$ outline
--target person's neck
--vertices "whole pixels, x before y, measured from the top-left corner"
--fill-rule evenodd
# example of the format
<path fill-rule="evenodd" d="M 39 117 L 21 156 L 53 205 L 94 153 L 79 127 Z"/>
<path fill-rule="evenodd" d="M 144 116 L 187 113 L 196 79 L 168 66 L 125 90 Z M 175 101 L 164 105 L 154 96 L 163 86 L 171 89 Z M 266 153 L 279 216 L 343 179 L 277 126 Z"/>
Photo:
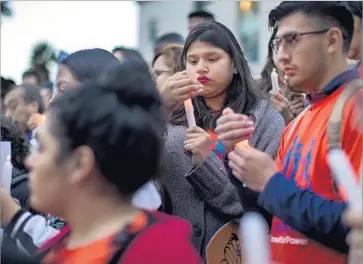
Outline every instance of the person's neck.
<path fill-rule="evenodd" d="M 313 86 L 315 87 L 312 87 L 312 91 L 313 91 L 316 93 L 323 91 L 326 86 L 336 77 L 342 73 L 348 70 L 348 64 L 345 59 L 339 63 L 333 63 L 329 65 L 335 65 L 331 67 L 329 67 L 329 70 L 322 76 L 325 76 Z"/>
<path fill-rule="evenodd" d="M 208 107 L 212 109 L 212 111 L 222 111 L 223 109 L 222 110 L 224 103 L 226 94 L 225 93 L 218 96 L 211 98 L 204 98 L 206 103 Z"/>
<path fill-rule="evenodd" d="M 67 214 L 66 218 L 71 228 L 71 233 L 67 244 L 67 248 L 73 248 L 85 245 L 101 239 L 116 233 L 132 221 L 139 212 L 139 210 L 133 207 L 130 202 L 122 203 L 121 199 L 116 197 L 108 198 L 92 198 L 88 197 L 78 202 L 72 203 L 69 214 Z"/>

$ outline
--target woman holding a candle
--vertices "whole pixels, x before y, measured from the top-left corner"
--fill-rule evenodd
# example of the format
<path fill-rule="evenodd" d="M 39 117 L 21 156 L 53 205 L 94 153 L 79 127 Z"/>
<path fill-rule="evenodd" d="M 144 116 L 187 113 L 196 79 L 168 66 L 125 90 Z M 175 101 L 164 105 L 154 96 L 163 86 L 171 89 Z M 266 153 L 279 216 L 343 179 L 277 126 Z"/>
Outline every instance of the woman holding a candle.
<path fill-rule="evenodd" d="M 169 124 L 165 147 L 166 154 L 163 169 L 165 173 L 165 186 L 170 196 L 172 204 L 172 214 L 189 221 L 193 227 L 192 242 L 199 251 L 202 257 L 205 258 L 205 249 L 210 240 L 217 230 L 230 220 L 239 218 L 242 214 L 243 210 L 232 184 L 229 180 L 223 162 L 211 150 L 209 134 L 200 127 L 194 126 L 187 130 L 187 126 L 182 126 Z M 190 98 L 189 94 L 185 95 L 185 90 L 192 89 L 199 89 L 203 87 L 196 79 L 192 79 L 184 72 L 173 75 L 183 49 L 183 46 L 168 45 L 154 58 L 152 66 L 157 87 L 169 105 L 169 109 L 173 109 L 174 104 L 184 107 L 183 100 Z M 177 89 L 170 90 L 169 84 Z M 195 115 L 191 110 L 192 121 Z M 187 107 L 193 107 L 190 103 Z"/>
<path fill-rule="evenodd" d="M 209 143 L 209 147 L 213 154 L 203 154 L 207 162 L 216 155 L 223 163 L 226 159 L 227 155 L 234 148 L 234 144 L 223 144 L 215 134 L 216 121 L 222 114 L 223 109 L 229 106 L 233 112 L 249 115 L 247 120 L 242 119 L 232 125 L 238 129 L 247 127 L 245 138 L 236 137 L 237 142 L 253 135 L 249 141 L 250 145 L 264 151 L 274 158 L 280 141 L 280 137 L 285 125 L 284 121 L 280 114 L 265 100 L 256 95 L 252 87 L 254 82 L 246 60 L 240 47 L 232 32 L 222 24 L 214 22 L 197 25 L 189 34 L 178 66 L 179 71 L 165 81 L 161 93 L 172 115 L 170 121 L 172 125 L 188 127 L 188 121 L 183 104 L 185 100 L 191 98 L 197 127 L 189 128 L 185 145 L 186 149 L 197 157 L 201 156 L 200 150 L 205 148 L 201 146 Z M 217 185 L 218 188 L 210 188 L 212 180 L 217 182 L 214 176 L 210 174 L 203 178 L 197 177 L 189 177 L 188 179 L 197 193 L 208 193 L 199 189 L 204 186 L 209 188 L 209 194 L 220 197 L 224 197 L 231 192 L 235 193 L 234 189 L 230 182 L 225 186 Z M 248 198 L 255 199 L 255 194 L 250 192 Z M 224 178 L 220 178 L 218 182 L 223 183 Z M 205 162 L 196 167 L 200 169 Z M 210 201 L 215 201 L 212 196 Z M 243 184 L 236 182 L 238 186 Z M 204 184 L 199 184 L 203 180 Z"/>
<path fill-rule="evenodd" d="M 253 133 L 250 144 L 274 156 L 279 145 L 280 136 L 285 125 L 281 117 L 266 100 L 260 98 L 252 88 L 254 83 L 248 64 L 238 43 L 232 32 L 219 22 L 210 22 L 196 26 L 188 35 L 178 67 L 179 72 L 175 74 L 166 81 L 161 92 L 167 105 L 172 111 L 171 124 L 188 126 L 184 107 L 180 107 L 186 99 L 191 98 L 193 103 L 196 125 L 210 133 L 213 149 L 223 161 L 230 149 L 222 145 L 217 139 L 214 132 L 216 121 L 222 114 L 223 108 L 230 107 L 234 112 L 248 115 L 250 119 L 236 124 L 237 127 L 250 126 L 249 133 Z"/>

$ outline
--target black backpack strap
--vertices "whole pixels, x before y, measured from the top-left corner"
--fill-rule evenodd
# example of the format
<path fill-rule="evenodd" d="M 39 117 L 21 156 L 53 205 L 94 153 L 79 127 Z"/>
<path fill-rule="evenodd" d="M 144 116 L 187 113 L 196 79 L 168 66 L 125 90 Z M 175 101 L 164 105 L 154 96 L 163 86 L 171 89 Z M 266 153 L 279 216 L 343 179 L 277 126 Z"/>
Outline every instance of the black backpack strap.
<path fill-rule="evenodd" d="M 12 178 L 11 183 L 11 188 L 14 188 L 15 187 L 22 182 L 28 180 L 28 174 L 26 173 L 23 174 L 14 178 Z"/>
<path fill-rule="evenodd" d="M 362 80 L 358 79 L 354 79 L 356 80 L 351 81 L 339 97 L 335 104 L 332 112 L 329 118 L 327 126 L 327 132 L 328 150 L 335 148 L 341 148 L 341 128 L 345 106 L 349 100 L 358 90 L 362 89 Z"/>
<path fill-rule="evenodd" d="M 160 211 L 171 215 L 173 211 L 172 202 L 171 198 L 167 189 L 165 185 L 161 184 L 160 183 L 159 189 L 162 199 L 162 204 L 160 209 L 158 210 Z"/>
<path fill-rule="evenodd" d="M 142 235 L 143 231 L 151 227 L 156 223 L 158 222 L 158 219 L 153 215 L 147 212 L 144 212 L 147 214 L 148 220 L 147 218 L 147 223 L 143 228 L 139 230 L 135 233 L 129 233 L 127 227 L 123 229 L 120 233 L 116 235 L 113 241 L 119 248 L 113 255 L 108 264 L 119 264 L 121 259 L 123 255 L 130 247 L 135 245 L 135 243 L 131 244 L 132 242 L 137 236 Z"/>

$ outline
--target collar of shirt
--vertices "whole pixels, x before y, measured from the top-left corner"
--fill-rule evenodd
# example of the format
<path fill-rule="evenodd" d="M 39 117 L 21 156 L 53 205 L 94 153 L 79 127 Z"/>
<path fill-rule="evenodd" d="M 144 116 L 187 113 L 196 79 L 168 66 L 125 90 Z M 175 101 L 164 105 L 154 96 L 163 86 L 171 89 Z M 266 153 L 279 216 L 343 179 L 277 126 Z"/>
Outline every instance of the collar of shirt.
<path fill-rule="evenodd" d="M 307 98 L 310 104 L 313 103 L 317 102 L 323 99 L 331 94 L 339 88 L 342 84 L 346 83 L 355 79 L 359 79 L 359 72 L 355 69 L 350 69 L 340 74 L 334 78 L 325 86 L 323 90 L 314 94 L 311 93 L 307 95 Z"/>

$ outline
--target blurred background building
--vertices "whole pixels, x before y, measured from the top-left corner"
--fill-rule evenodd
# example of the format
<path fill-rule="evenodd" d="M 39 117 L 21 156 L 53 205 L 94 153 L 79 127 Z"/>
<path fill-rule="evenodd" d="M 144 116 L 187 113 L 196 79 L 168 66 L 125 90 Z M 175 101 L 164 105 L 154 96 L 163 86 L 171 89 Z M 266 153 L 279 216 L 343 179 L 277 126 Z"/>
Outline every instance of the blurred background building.
<path fill-rule="evenodd" d="M 32 54 L 35 46 L 40 42 L 47 43 L 54 48 L 56 53 L 62 50 L 72 52 L 81 49 L 98 47 L 110 50 L 116 46 L 122 45 L 139 49 L 147 61 L 151 61 L 153 54 L 153 44 L 156 38 L 166 33 L 175 32 L 185 37 L 188 32 L 188 14 L 193 11 L 204 10 L 213 14 L 217 20 L 229 27 L 238 39 L 254 73 L 258 74 L 264 65 L 270 33 L 267 26 L 267 16 L 272 7 L 276 6 L 281 1 L 236 1 L 230 0 L 202 1 L 180 1 L 168 0 L 166 1 L 8 1 L 12 11 L 12 16 L 6 19 L 2 15 L 1 36 L 1 75 L 9 77 L 19 82 L 24 71 L 31 66 Z M 56 66 L 50 67 L 52 79 L 54 77 Z"/>
<path fill-rule="evenodd" d="M 258 74 L 264 65 L 267 54 L 267 47 L 270 34 L 267 24 L 268 14 L 273 7 L 279 4 L 280 1 L 225 1 L 142 1 L 138 2 L 140 11 L 139 20 L 139 48 L 146 59 L 151 60 L 153 53 L 153 44 L 156 38 L 161 35 L 166 33 L 173 32 L 186 36 L 188 32 L 188 14 L 193 11 L 200 10 L 204 10 L 214 14 L 216 20 L 226 25 L 235 35 L 238 39 L 249 62 L 252 70 L 254 74 Z"/>

